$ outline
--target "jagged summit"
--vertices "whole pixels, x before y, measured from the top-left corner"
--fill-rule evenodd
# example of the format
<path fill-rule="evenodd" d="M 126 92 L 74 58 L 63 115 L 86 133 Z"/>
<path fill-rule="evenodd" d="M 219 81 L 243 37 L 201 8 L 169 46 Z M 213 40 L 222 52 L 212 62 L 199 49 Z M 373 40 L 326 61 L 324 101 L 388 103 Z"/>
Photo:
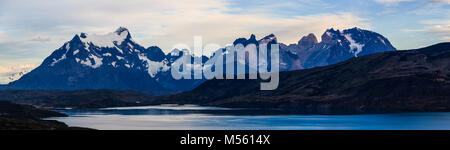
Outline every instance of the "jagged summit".
<path fill-rule="evenodd" d="M 122 28 L 118 28 L 115 32 L 113 32 L 106 34 L 101 35 L 95 34 L 80 33 L 80 35 L 81 41 L 85 43 L 86 44 L 92 44 L 93 46 L 104 47 L 115 47 L 122 44 L 123 41 L 130 40 L 130 41 L 127 42 L 134 42 L 132 41 L 131 41 L 131 36 L 128 30 L 128 29 L 121 27 Z"/>
<path fill-rule="evenodd" d="M 77 34 L 72 39 L 56 50 L 48 57 L 44 61 L 41 65 L 15 82 L 10 83 L 10 87 L 18 89 L 62 89 L 66 90 L 79 89 L 107 89 L 134 90 L 159 95 L 156 91 L 161 92 L 178 91 L 192 88 L 197 84 L 184 81 L 183 86 L 178 85 L 178 81 L 173 80 L 170 74 L 170 66 L 178 58 L 169 57 L 157 46 L 144 47 L 132 40 L 129 30 L 122 26 L 113 32 L 101 35 L 84 33 Z"/>
<path fill-rule="evenodd" d="M 52 89 L 63 90 L 96 89 L 134 90 L 159 95 L 153 92 L 176 92 L 190 90 L 200 84 L 205 80 L 174 80 L 171 75 L 171 65 L 180 59 L 183 55 L 177 52 L 186 50 L 174 50 L 166 55 L 159 47 L 153 46 L 146 48 L 133 41 L 129 30 L 121 27 L 110 33 L 101 35 L 82 33 L 76 35 L 45 59 L 41 65 L 18 80 L 10 83 L 8 88 L 15 89 Z M 378 52 L 396 50 L 386 38 L 379 34 L 374 32 L 357 28 L 347 29 L 342 31 L 331 28 L 325 31 L 322 37 L 322 41 L 318 42 L 315 34 L 310 34 L 301 38 L 298 43 L 287 46 L 282 43 L 278 43 L 277 38 L 274 34 L 270 34 L 258 40 L 254 33 L 248 38 L 238 38 L 232 43 L 246 45 L 253 44 L 258 45 L 263 44 L 280 44 L 280 71 L 294 70 L 334 64 L 348 59 Z M 214 59 L 215 55 L 210 58 L 203 56 L 202 66 L 210 59 Z M 225 56 L 230 53 L 223 47 L 222 54 L 216 56 Z M 188 54 L 192 58 L 197 56 Z M 254 71 L 258 68 L 250 68 Z"/>
<path fill-rule="evenodd" d="M 243 44 L 241 45 L 247 46 L 249 44 L 253 44 L 258 45 L 258 41 L 256 40 L 256 36 L 253 34 L 251 34 L 249 38 L 250 39 L 244 38 L 239 38 L 234 41 L 233 44 L 234 45 Z"/>
<path fill-rule="evenodd" d="M 272 33 L 268 35 L 261 39 L 272 39 L 277 37 Z"/>
<path fill-rule="evenodd" d="M 273 33 L 271 34 L 270 34 L 266 36 L 260 40 L 259 39 L 259 44 L 266 44 L 270 43 L 274 44 L 277 43 L 277 38 Z"/>
<path fill-rule="evenodd" d="M 298 42 L 298 46 L 301 46 L 309 48 L 313 46 L 313 45 L 318 43 L 318 41 L 316 37 L 316 36 L 312 33 L 308 34 L 307 36 L 303 36 Z"/>
<path fill-rule="evenodd" d="M 129 30 L 127 28 L 123 27 L 118 27 L 120 28 L 116 29 L 115 34 L 116 32 L 119 36 L 120 35 L 125 32 L 128 34 L 129 34 Z"/>

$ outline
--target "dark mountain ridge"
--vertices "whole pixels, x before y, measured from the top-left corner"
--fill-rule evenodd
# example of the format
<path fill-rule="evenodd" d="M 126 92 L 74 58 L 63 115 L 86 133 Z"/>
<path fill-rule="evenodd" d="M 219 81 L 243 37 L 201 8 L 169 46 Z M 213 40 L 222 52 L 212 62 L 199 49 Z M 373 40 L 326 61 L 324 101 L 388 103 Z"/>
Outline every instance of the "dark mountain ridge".
<path fill-rule="evenodd" d="M 108 89 L 119 90 L 128 90 L 139 91 L 151 95 L 162 95 L 191 89 L 202 82 L 198 80 L 173 80 L 170 74 L 170 65 L 185 53 L 180 54 L 176 59 L 170 56 L 166 56 L 160 48 L 156 46 L 152 46 L 145 48 L 134 41 L 128 29 L 120 27 L 114 32 L 104 35 L 100 35 L 81 33 L 76 35 L 44 60 L 42 64 L 38 67 L 18 80 L 10 83 L 7 89 L 26 90 L 83 90 L 87 89 L 96 90 Z"/>
<path fill-rule="evenodd" d="M 20 105 L 5 101 L 0 101 L 0 130 L 62 130 L 87 129 L 85 128 L 69 127 L 65 124 L 61 122 L 50 120 L 41 120 L 41 118 L 52 117 L 66 117 L 67 115 L 56 112 L 45 110 L 38 109 L 32 106 L 28 105 Z"/>
<path fill-rule="evenodd" d="M 413 50 L 406 50 L 390 52 L 384 52 L 358 57 L 333 65 L 303 70 L 280 72 L 280 83 L 278 89 L 271 91 L 259 91 L 261 80 L 210 80 L 191 91 L 158 99 L 153 104 L 171 103 L 186 104 L 196 104 L 212 106 L 254 108 L 282 108 L 301 113 L 337 114 L 342 113 L 373 113 L 419 111 L 450 111 L 450 74 L 450 43 L 441 43 L 429 47 Z"/>
<path fill-rule="evenodd" d="M 99 35 L 83 33 L 77 34 L 71 40 L 67 42 L 45 59 L 39 67 L 24 75 L 19 79 L 10 83 L 6 86 L 0 85 L 0 89 L 21 90 L 111 90 L 136 91 L 155 96 L 168 95 L 185 91 L 189 91 L 203 83 L 207 79 L 188 79 L 176 80 L 172 77 L 171 68 L 174 63 L 184 56 L 191 58 L 197 57 L 183 51 L 176 49 L 166 55 L 158 46 L 152 46 L 145 48 L 134 41 L 128 29 L 121 27 L 115 31 L 104 35 Z M 310 34 L 302 38 L 298 43 L 287 46 L 277 41 L 277 37 L 272 33 L 259 40 L 252 34 L 249 39 L 243 38 L 236 39 L 233 43 L 246 45 L 253 44 L 280 44 L 280 71 L 286 71 L 302 69 L 333 64 L 355 57 L 382 51 L 394 51 L 395 49 L 386 38 L 379 34 L 374 32 L 357 28 L 353 28 L 341 31 L 332 29 L 327 30 L 322 36 L 322 41 L 318 42 L 314 34 Z M 208 60 L 217 57 L 227 57 L 228 54 L 224 48 L 218 50 L 222 54 L 210 57 L 201 56 L 203 60 L 202 64 L 196 64 L 191 66 L 205 66 Z M 234 60 L 234 64 L 245 62 L 241 60 Z M 253 71 L 258 68 L 248 68 Z"/>
<path fill-rule="evenodd" d="M 8 101 L 16 103 L 23 104 L 33 105 L 41 108 L 54 109 L 63 109 L 67 108 L 78 109 L 90 109 L 111 107 L 130 106 L 138 106 L 145 105 L 150 101 L 156 99 L 155 97 L 133 91 L 102 90 L 0 90 L 0 101 Z"/>

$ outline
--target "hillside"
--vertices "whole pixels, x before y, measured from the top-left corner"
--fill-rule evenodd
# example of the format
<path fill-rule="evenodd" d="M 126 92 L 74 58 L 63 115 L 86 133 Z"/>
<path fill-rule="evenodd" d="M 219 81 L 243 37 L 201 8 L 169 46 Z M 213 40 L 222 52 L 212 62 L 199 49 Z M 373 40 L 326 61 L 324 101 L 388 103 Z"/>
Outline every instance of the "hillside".
<path fill-rule="evenodd" d="M 56 112 L 38 109 L 32 106 L 28 105 L 22 105 L 10 103 L 11 102 L 0 101 L 0 130 L 58 130 L 65 129 L 63 130 L 82 129 L 84 128 L 69 127 L 65 124 L 61 122 L 50 120 L 41 120 L 41 118 L 50 117 L 66 117 L 67 115 Z"/>
<path fill-rule="evenodd" d="M 0 90 L 0 101 L 11 101 L 15 103 L 28 104 L 40 107 L 57 109 L 62 108 L 73 108 L 77 109 L 96 108 L 112 107 L 125 106 L 133 106 L 142 105 L 151 100 L 155 99 L 155 97 L 149 96 L 138 92 L 128 91 L 102 90 L 81 90 L 77 91 L 49 90 Z"/>
<path fill-rule="evenodd" d="M 280 83 L 278 89 L 271 91 L 260 91 L 260 80 L 211 80 L 204 83 L 192 91 L 162 98 L 152 102 L 153 104 L 172 103 L 197 104 L 215 106 L 252 108 L 256 107 L 271 108 L 282 108 L 301 113 L 330 113 L 334 114 L 347 113 L 373 113 L 419 111 L 450 111 L 450 74 L 450 43 L 443 43 L 420 49 L 378 53 L 355 58 L 333 65 L 302 70 L 285 72 L 280 72 Z"/>

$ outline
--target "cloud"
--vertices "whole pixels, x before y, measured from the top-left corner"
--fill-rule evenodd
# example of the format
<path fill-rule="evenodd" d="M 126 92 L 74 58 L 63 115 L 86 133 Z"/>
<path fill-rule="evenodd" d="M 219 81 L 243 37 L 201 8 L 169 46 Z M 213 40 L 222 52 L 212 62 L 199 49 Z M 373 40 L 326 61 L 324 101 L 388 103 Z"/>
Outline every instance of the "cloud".
<path fill-rule="evenodd" d="M 443 41 L 450 42 L 450 36 L 445 36 L 440 39 Z"/>
<path fill-rule="evenodd" d="M 450 20 L 442 19 L 436 20 L 423 20 L 418 23 L 425 25 L 423 28 L 417 29 L 404 29 L 401 31 L 406 32 L 420 32 L 434 35 L 439 36 L 444 36 L 439 39 L 442 41 L 449 41 L 450 33 Z"/>
<path fill-rule="evenodd" d="M 235 38 L 248 36 L 253 33 L 260 37 L 273 33 L 277 35 L 281 42 L 294 43 L 302 36 L 309 33 L 322 34 L 326 28 L 348 28 L 356 26 L 364 28 L 371 28 L 365 19 L 352 13 L 341 12 L 333 13 L 320 13 L 304 15 L 280 16 L 277 12 L 281 10 L 283 6 L 273 6 L 274 3 L 267 3 L 266 6 L 252 7 L 243 9 L 234 7 L 237 2 L 221 0 L 192 0 L 181 2 L 174 0 L 136 0 L 124 2 L 120 1 L 99 0 L 86 2 L 77 0 L 63 0 L 57 1 L 49 0 L 35 1 L 7 0 L 0 10 L 0 20 L 9 22 L 6 27 L 11 29 L 9 34 L 21 35 L 27 37 L 36 37 L 36 35 L 45 35 L 53 40 L 47 44 L 59 45 L 72 38 L 74 34 L 81 32 L 100 34 L 111 32 L 120 26 L 128 27 L 135 39 L 144 46 L 157 45 L 167 52 L 171 50 L 173 45 L 180 43 L 192 45 L 194 36 L 202 36 L 205 43 L 215 43 L 223 45 L 233 42 Z M 41 37 L 40 41 L 45 41 Z"/>
<path fill-rule="evenodd" d="M 436 25 L 428 28 L 427 31 L 428 32 L 434 34 L 439 34 L 450 35 L 450 24 L 448 25 Z"/>
<path fill-rule="evenodd" d="M 375 0 L 375 2 L 383 4 L 388 6 L 392 6 L 397 4 L 401 2 L 410 2 L 415 0 Z"/>
<path fill-rule="evenodd" d="M 51 41 L 51 38 L 47 37 L 43 37 L 40 36 L 33 38 L 28 41 L 37 42 L 47 42 Z"/>
<path fill-rule="evenodd" d="M 450 4 L 450 0 L 427 0 L 428 2 L 435 3 L 443 3 Z"/>
<path fill-rule="evenodd" d="M 6 84 L 10 82 L 18 79 L 24 74 L 39 66 L 36 64 L 25 64 L 27 65 L 23 65 L 5 66 L 0 66 L 0 84 Z"/>
<path fill-rule="evenodd" d="M 450 19 L 446 20 L 447 19 L 442 19 L 438 20 L 424 20 L 419 22 L 428 26 L 423 30 L 431 34 L 446 35 L 450 35 Z"/>
<path fill-rule="evenodd" d="M 422 1 L 423 0 L 375 0 L 375 2 L 383 4 L 387 6 L 396 6 L 398 3 L 405 2 Z M 450 0 L 425 0 L 422 2 L 424 2 L 432 4 L 450 4 Z"/>

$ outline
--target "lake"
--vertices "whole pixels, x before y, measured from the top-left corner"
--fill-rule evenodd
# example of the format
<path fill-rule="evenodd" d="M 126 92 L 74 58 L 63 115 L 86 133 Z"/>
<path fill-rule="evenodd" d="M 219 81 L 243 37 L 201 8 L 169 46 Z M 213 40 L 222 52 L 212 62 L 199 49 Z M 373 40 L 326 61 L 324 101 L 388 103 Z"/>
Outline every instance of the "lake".
<path fill-rule="evenodd" d="M 85 127 L 97 129 L 116 130 L 122 129 L 127 130 L 139 130 L 143 129 L 154 130 L 219 130 L 232 129 L 255 130 L 350 130 L 450 130 L 450 112 L 410 113 L 380 114 L 348 115 L 309 115 L 287 114 L 280 110 L 272 109 L 268 110 L 260 109 L 234 109 L 214 107 L 205 107 L 193 105 L 161 105 L 157 106 L 123 107 L 87 110 L 57 110 L 70 116 L 64 117 L 46 118 L 48 119 L 61 121 L 71 126 Z"/>

